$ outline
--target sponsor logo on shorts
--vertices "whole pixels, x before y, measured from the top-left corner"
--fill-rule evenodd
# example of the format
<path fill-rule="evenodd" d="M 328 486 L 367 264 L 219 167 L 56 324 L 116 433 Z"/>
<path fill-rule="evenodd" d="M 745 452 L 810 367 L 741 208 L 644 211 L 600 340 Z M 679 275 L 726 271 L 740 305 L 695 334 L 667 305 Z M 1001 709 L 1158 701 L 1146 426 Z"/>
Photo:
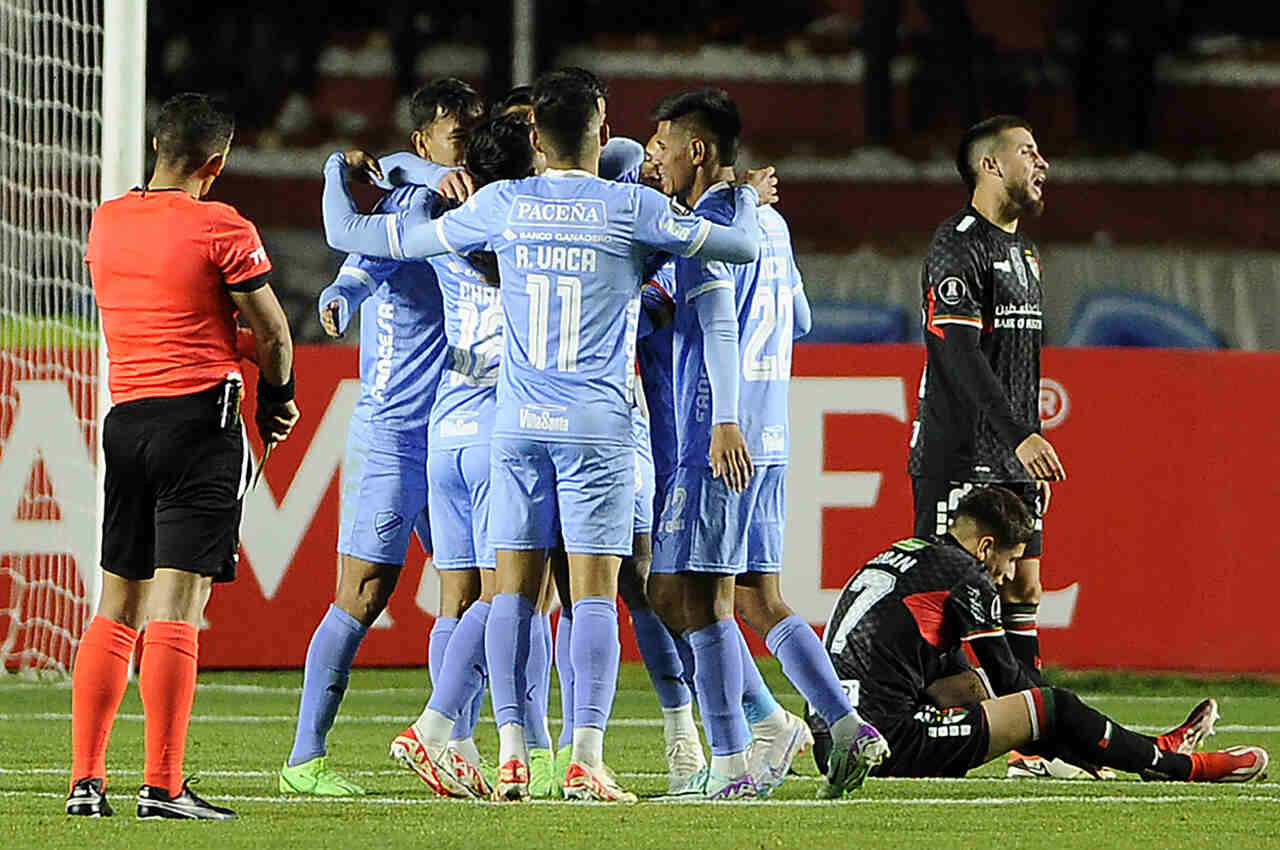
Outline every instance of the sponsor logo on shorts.
<path fill-rule="evenodd" d="M 477 435 L 479 430 L 479 423 L 474 419 L 463 417 L 456 417 L 443 420 L 440 424 L 439 430 L 441 438 L 452 438 L 469 437 Z"/>
<path fill-rule="evenodd" d="M 564 414 L 567 408 L 555 406 L 526 406 L 521 408 L 519 418 L 521 429 L 563 433 L 569 431 L 569 419 Z"/>
<path fill-rule="evenodd" d="M 781 453 L 786 451 L 786 444 L 785 429 L 781 426 L 768 426 L 763 430 L 762 439 L 763 451 L 766 453 Z"/>
<path fill-rule="evenodd" d="M 375 514 L 373 523 L 375 532 L 379 539 L 385 542 L 393 540 L 404 522 L 404 518 L 398 514 L 388 511 L 383 511 Z"/>
<path fill-rule="evenodd" d="M 926 731 L 929 738 L 967 737 L 972 734 L 972 728 L 971 724 L 956 724 L 958 725 L 935 726 L 929 726 Z"/>

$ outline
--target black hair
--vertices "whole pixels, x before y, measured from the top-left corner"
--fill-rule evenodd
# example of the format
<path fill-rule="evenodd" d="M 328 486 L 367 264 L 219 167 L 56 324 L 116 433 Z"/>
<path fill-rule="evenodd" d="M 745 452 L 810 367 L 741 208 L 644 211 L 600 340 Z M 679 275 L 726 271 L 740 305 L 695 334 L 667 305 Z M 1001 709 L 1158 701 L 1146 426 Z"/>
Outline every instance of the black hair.
<path fill-rule="evenodd" d="M 157 141 L 157 161 L 177 169 L 183 176 L 193 174 L 213 155 L 222 153 L 234 133 L 235 123 L 231 115 L 209 96 L 198 93 L 182 93 L 172 97 L 163 104 L 155 124 L 154 135 Z"/>
<path fill-rule="evenodd" d="M 714 87 L 680 92 L 663 98 L 654 109 L 652 113 L 653 120 L 678 122 L 687 119 L 695 123 L 698 130 L 709 135 L 717 148 L 719 164 L 723 166 L 732 166 L 736 160 L 742 127 L 740 115 L 736 102 L 723 90 Z"/>
<path fill-rule="evenodd" d="M 460 124 L 466 125 L 480 119 L 484 114 L 483 100 L 477 91 L 469 84 L 462 80 L 450 77 L 433 80 L 424 85 L 413 94 L 410 103 L 410 116 L 414 129 L 420 130 L 428 126 L 439 117 L 448 116 L 456 117 Z"/>
<path fill-rule="evenodd" d="M 579 153 L 583 150 L 592 118 L 599 114 L 596 90 L 577 73 L 563 71 L 554 71 L 540 77 L 534 84 L 533 97 L 534 120 L 540 138 L 558 153 L 566 156 Z"/>
<path fill-rule="evenodd" d="M 975 488 L 960 500 L 955 511 L 956 517 L 967 516 L 975 522 L 982 533 L 993 536 L 998 546 L 1005 547 L 1028 543 L 1034 534 L 1035 518 L 1023 500 L 1006 488 L 995 486 Z"/>
<path fill-rule="evenodd" d="M 963 136 L 957 148 L 955 162 L 957 170 L 971 193 L 975 189 L 977 181 L 977 173 L 972 161 L 974 147 L 981 142 L 996 136 L 1008 129 L 1021 128 L 1033 132 L 1029 123 L 1020 117 L 1012 115 L 998 115 L 986 119 L 970 127 Z"/>
<path fill-rule="evenodd" d="M 592 89 L 598 98 L 607 100 L 609 96 L 609 87 L 601 77 L 588 69 L 576 66 L 567 66 L 557 69 L 557 72 L 575 78 Z"/>
<path fill-rule="evenodd" d="M 490 117 L 497 117 L 516 107 L 527 107 L 532 108 L 533 100 L 533 86 L 523 85 L 512 88 L 501 98 L 493 103 L 490 108 Z"/>
<path fill-rule="evenodd" d="M 468 171 L 475 177 L 477 186 L 503 179 L 517 179 L 529 176 L 533 170 L 534 152 L 530 139 L 530 126 L 523 115 L 513 113 L 491 117 L 472 129 L 467 139 L 465 156 Z"/>

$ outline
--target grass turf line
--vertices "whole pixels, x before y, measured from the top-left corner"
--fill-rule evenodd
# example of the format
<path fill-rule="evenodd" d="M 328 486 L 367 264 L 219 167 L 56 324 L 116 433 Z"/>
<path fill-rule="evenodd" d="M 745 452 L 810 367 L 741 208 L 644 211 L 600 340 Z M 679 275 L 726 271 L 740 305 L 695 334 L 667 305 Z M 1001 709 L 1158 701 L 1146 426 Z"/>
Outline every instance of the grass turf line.
<path fill-rule="evenodd" d="M 492 805 L 432 800 L 420 781 L 385 758 L 390 738 L 422 710 L 426 670 L 356 670 L 340 716 L 402 718 L 397 723 L 341 722 L 330 737 L 330 764 L 353 772 L 375 795 L 358 800 L 288 802 L 276 795 L 274 773 L 289 750 L 293 728 L 287 723 L 193 723 L 187 758 L 188 772 L 204 776 L 199 792 L 237 807 L 242 820 L 229 824 L 145 823 L 133 819 L 133 798 L 142 764 L 142 723 L 122 720 L 114 732 L 109 759 L 111 798 L 119 816 L 109 821 L 82 821 L 61 815 L 69 762 L 69 722 L 19 718 L 23 715 L 69 713 L 69 689 L 0 681 L 0 714 L 14 718 L 0 724 L 0 824 L 17 846 L 81 848 L 88 844 L 158 846 L 148 829 L 180 832 L 162 840 L 191 848 L 285 846 L 345 847 L 370 845 L 483 848 L 508 845 L 522 835 L 551 848 L 933 847 L 950 844 L 1040 847 L 1063 838 L 1078 847 L 1268 847 L 1280 843 L 1280 785 L 1273 782 L 1240 786 L 1140 783 L 1129 777 L 1107 783 L 1003 780 L 1003 762 L 986 765 L 961 782 L 870 780 L 857 799 L 840 805 L 812 801 L 819 778 L 808 754 L 797 762 L 803 777 L 793 777 L 774 795 L 779 804 L 695 805 L 648 801 L 625 808 L 574 804 Z M 1203 695 L 1219 696 L 1226 726 L 1264 727 L 1277 723 L 1280 685 L 1261 681 L 1055 673 L 1053 682 L 1094 694 L 1101 708 L 1127 725 L 1161 728 L 1175 726 Z M 198 716 L 293 715 L 301 672 L 202 673 L 195 709 Z M 666 790 L 660 729 L 618 724 L 606 739 L 606 758 L 630 789 L 650 798 Z M 632 721 L 657 719 L 660 711 L 640 664 L 624 664 L 615 716 Z M 1260 744 L 1280 758 L 1280 733 L 1221 733 L 1209 742 L 1213 748 L 1242 743 Z M 795 712 L 802 704 L 773 661 L 765 660 L 762 669 L 781 702 Z M 480 748 L 492 758 L 497 737 L 489 721 L 478 730 Z M 141 713 L 136 687 L 131 687 L 121 712 Z M 553 715 L 558 715 L 558 690 L 553 690 Z"/>

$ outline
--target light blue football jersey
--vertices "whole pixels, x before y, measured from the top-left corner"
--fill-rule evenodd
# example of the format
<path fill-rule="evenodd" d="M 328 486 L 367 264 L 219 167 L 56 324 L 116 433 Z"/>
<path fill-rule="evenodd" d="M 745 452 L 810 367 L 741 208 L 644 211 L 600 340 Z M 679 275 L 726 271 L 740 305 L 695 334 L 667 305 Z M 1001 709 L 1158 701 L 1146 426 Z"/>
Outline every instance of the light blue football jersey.
<path fill-rule="evenodd" d="M 374 422 L 402 429 L 427 427 L 447 352 L 442 295 L 435 270 L 429 263 L 398 261 L 350 255 L 339 272 L 337 287 L 371 292 L 361 305 L 360 359 L 361 397 L 355 414 Z M 438 196 L 422 186 L 404 186 L 391 191 L 379 201 L 377 212 L 396 212 L 417 205 L 438 203 Z"/>
<path fill-rule="evenodd" d="M 503 340 L 504 320 L 499 288 L 485 281 L 484 275 L 463 257 L 446 255 L 430 260 L 437 273 L 443 300 L 448 351 L 445 368 L 441 376 L 431 417 L 430 447 L 432 451 L 487 444 L 492 434 Z"/>
<path fill-rule="evenodd" d="M 584 171 L 550 170 L 543 175 L 515 181 L 500 181 L 482 188 L 459 209 L 446 214 L 436 222 L 438 240 L 456 255 L 487 248 L 496 252 L 499 260 L 505 329 L 494 434 L 554 442 L 593 442 L 627 445 L 632 444 L 630 410 L 634 394 L 636 329 L 640 307 L 640 287 L 647 260 L 655 250 L 689 256 L 699 251 L 710 229 L 709 222 L 677 212 L 663 195 L 649 188 L 606 181 Z"/>
<path fill-rule="evenodd" d="M 788 396 L 793 340 L 794 299 L 803 291 L 802 279 L 794 260 L 788 225 L 771 205 L 757 211 L 761 234 L 759 255 L 755 261 L 741 266 L 683 258 L 676 261 L 676 299 L 678 304 L 674 344 L 674 407 L 676 412 L 679 466 L 708 467 L 712 414 L 711 389 L 703 358 L 703 333 L 691 300 L 715 287 L 731 287 L 735 295 L 739 333 L 739 395 L 738 422 L 755 465 L 785 465 L 789 454 Z M 735 194 L 727 184 L 717 184 L 701 196 L 694 213 L 719 223 L 733 218 Z"/>

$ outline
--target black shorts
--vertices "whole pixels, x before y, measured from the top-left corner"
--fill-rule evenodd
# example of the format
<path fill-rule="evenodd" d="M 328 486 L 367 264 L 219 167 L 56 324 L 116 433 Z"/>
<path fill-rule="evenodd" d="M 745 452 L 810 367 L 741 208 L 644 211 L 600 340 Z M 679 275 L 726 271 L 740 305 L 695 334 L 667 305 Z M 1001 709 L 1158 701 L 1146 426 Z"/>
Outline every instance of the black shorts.
<path fill-rule="evenodd" d="M 914 535 L 922 538 L 946 534 L 959 500 L 974 487 L 987 485 L 983 483 L 960 482 L 912 476 L 914 503 Z M 1043 550 L 1042 529 L 1042 511 L 1039 493 L 1035 484 L 1027 482 L 990 482 L 995 485 L 1009 490 L 1019 497 L 1035 516 L 1035 532 L 1025 548 L 1023 558 L 1040 558 Z"/>
<path fill-rule="evenodd" d="M 891 751 L 891 756 L 871 771 L 872 776 L 917 777 L 962 777 L 970 770 L 985 763 L 990 742 L 990 734 L 985 715 L 977 703 L 944 709 L 930 704 L 921 704 L 911 714 L 892 718 L 868 717 L 886 739 Z"/>
<path fill-rule="evenodd" d="M 220 427 L 219 414 L 222 386 L 181 397 L 142 399 L 115 405 L 106 416 L 102 433 L 105 462 L 105 495 L 101 565 L 105 571 L 133 581 L 151 579 L 157 567 L 174 568 L 226 582 L 235 579 L 242 497 L 249 480 L 251 461 L 238 415 L 230 428 Z"/>

